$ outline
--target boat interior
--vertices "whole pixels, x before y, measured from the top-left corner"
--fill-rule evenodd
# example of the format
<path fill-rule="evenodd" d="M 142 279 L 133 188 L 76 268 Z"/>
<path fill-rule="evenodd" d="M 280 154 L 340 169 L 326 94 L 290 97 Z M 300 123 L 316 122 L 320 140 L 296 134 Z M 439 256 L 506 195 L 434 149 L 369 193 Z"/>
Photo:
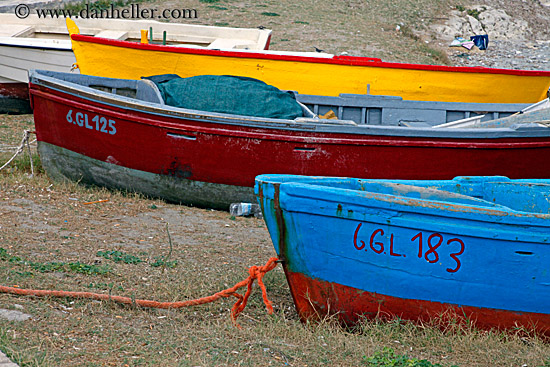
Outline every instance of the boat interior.
<path fill-rule="evenodd" d="M 338 190 L 370 192 L 398 197 L 419 199 L 429 201 L 458 204 L 481 207 L 547 215 L 550 215 L 550 181 L 539 179 L 528 179 L 514 180 L 501 176 L 463 176 L 457 177 L 452 180 L 376 180 L 352 178 L 324 177 L 288 175 L 263 175 L 256 179 L 261 182 L 284 183 L 303 185 L 310 187 L 325 187 Z"/>
<path fill-rule="evenodd" d="M 141 42 L 143 29 L 148 32 L 147 38 L 149 43 L 163 44 L 175 46 L 196 47 L 204 47 L 218 49 L 264 50 L 269 41 L 271 30 L 265 29 L 231 28 L 150 21 L 109 19 L 101 19 L 78 19 L 78 25 L 80 34 L 125 41 Z M 70 41 L 69 33 L 63 16 L 57 17 L 46 17 L 38 18 L 34 13 L 24 19 L 19 19 L 13 14 L 0 14 L 0 38 L 37 39 L 50 39 Z"/>
<path fill-rule="evenodd" d="M 483 127 L 509 127 L 515 124 L 535 122 L 537 126 L 546 126 L 543 121 L 548 120 L 549 105 L 548 98 L 534 105 L 518 104 L 472 103 L 407 101 L 395 96 L 388 96 L 349 94 L 342 94 L 338 97 L 306 95 L 293 92 L 298 102 L 303 106 L 304 118 L 298 118 L 296 122 L 311 122 L 312 118 L 317 123 L 395 126 L 429 128 L 445 127 L 452 128 L 466 127 L 470 128 Z M 48 71 L 36 71 L 42 75 L 108 93 L 155 104 L 165 105 L 162 96 L 154 83 L 148 79 L 136 80 L 127 80 Z"/>
<path fill-rule="evenodd" d="M 368 180 L 361 180 L 360 185 L 361 191 L 370 191 L 412 198 L 434 201 L 440 201 L 468 205 L 492 207 L 496 209 L 510 209 L 515 211 L 546 214 L 550 214 L 550 182 L 539 180 L 511 180 L 506 177 L 458 177 L 453 180 L 441 181 L 389 181 L 385 182 Z"/>

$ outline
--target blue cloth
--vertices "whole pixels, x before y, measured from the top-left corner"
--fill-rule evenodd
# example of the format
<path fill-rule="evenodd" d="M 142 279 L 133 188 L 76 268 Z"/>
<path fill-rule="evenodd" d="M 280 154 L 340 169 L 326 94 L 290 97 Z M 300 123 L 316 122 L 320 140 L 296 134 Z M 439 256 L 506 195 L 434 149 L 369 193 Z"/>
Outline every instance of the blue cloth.
<path fill-rule="evenodd" d="M 474 43 L 480 50 L 484 50 L 487 49 L 489 41 L 488 35 L 476 35 L 470 37 L 470 40 L 474 42 Z"/>

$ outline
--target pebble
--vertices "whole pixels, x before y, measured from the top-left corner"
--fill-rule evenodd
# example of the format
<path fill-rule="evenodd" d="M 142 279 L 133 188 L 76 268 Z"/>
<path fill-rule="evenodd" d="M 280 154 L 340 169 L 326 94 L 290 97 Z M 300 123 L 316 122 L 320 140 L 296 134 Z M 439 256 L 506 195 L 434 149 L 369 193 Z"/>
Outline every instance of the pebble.
<path fill-rule="evenodd" d="M 464 48 L 451 51 L 449 57 L 452 63 L 461 66 L 482 66 L 496 68 L 530 70 L 550 70 L 550 43 L 546 41 L 521 42 L 500 40 L 496 41 L 489 40 L 489 44 L 487 50 L 474 49 L 472 52 Z"/>

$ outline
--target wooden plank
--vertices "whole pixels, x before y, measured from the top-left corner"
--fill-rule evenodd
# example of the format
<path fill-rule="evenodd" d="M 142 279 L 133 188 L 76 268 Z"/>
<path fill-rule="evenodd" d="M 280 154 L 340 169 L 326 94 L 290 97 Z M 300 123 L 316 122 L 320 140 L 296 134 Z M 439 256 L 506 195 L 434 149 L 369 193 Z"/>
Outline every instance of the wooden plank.
<path fill-rule="evenodd" d="M 253 45 L 254 44 L 247 40 L 235 39 L 225 39 L 219 38 L 212 41 L 208 47 L 208 48 L 221 49 L 244 48 L 250 47 L 251 49 Z"/>
<path fill-rule="evenodd" d="M 27 37 L 33 34 L 34 30 L 32 26 L 23 25 L 5 24 L 0 24 L 0 37 Z"/>
<path fill-rule="evenodd" d="M 110 30 L 103 30 L 101 31 L 94 36 L 96 37 L 105 38 L 121 40 L 126 40 L 128 37 L 128 32 L 124 31 Z"/>

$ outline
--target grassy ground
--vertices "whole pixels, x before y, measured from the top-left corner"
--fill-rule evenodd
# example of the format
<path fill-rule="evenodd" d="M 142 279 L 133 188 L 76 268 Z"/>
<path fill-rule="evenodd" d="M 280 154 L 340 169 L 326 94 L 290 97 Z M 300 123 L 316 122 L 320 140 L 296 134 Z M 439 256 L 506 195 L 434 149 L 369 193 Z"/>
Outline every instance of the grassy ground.
<path fill-rule="evenodd" d="M 178 310 L 157 310 L 89 300 L 25 297 L 0 294 L 0 308 L 22 311 L 32 316 L 30 320 L 19 322 L 0 319 L 0 349 L 22 366 L 390 366 L 550 366 L 550 344 L 521 330 L 505 333 L 480 331 L 472 327 L 434 320 L 429 326 L 398 321 L 366 321 L 354 330 L 345 330 L 328 320 L 316 325 L 301 324 L 297 318 L 283 271 L 278 267 L 265 276 L 269 300 L 273 301 L 275 313 L 267 315 L 257 286 L 239 321 L 241 329 L 232 326 L 229 314 L 234 299 Z M 31 178 L 29 156 L 20 156 L 0 174 L 0 284 L 25 288 L 84 291 L 162 301 L 179 301 L 207 296 L 231 286 L 247 277 L 249 266 L 264 264 L 274 253 L 265 225 L 259 218 L 232 218 L 228 213 L 173 205 L 131 194 L 50 182 L 41 169 L 33 144 L 33 155 L 37 173 Z M 150 2 L 152 8 L 197 8 L 200 17 L 194 23 L 249 27 L 263 26 L 274 29 L 272 49 L 310 51 L 317 47 L 333 53 L 348 52 L 352 54 L 379 57 L 391 61 L 447 63 L 444 53 L 418 36 L 454 2 L 432 0 L 408 1 L 274 1 L 191 0 Z M 24 130 L 33 128 L 32 115 L 0 116 L 0 166 L 9 159 L 20 142 Z"/>
<path fill-rule="evenodd" d="M 0 349 L 22 366 L 262 366 L 539 366 L 550 366 L 550 344 L 522 330 L 509 333 L 479 331 L 472 326 L 462 326 L 435 320 L 428 326 L 399 321 L 366 321 L 353 330 L 342 329 L 329 319 L 317 325 L 301 324 L 297 317 L 282 269 L 278 267 L 265 276 L 269 299 L 274 303 L 275 314 L 268 316 L 262 301 L 259 288 L 255 287 L 247 308 L 238 320 L 242 329 L 232 326 L 229 310 L 234 299 L 224 299 L 215 303 L 176 310 L 149 309 L 90 300 L 24 297 L 0 294 L 0 308 L 25 312 L 33 317 L 26 321 L 8 321 L 0 318 Z M 36 174 L 31 178 L 29 156 L 20 156 L 8 167 L 0 172 L 0 284 L 22 288 L 93 292 L 160 301 L 180 301 L 208 296 L 246 279 L 248 267 L 265 263 L 274 253 L 266 228 L 262 220 L 254 218 L 231 217 L 228 213 L 173 205 L 127 193 L 112 192 L 97 188 L 86 188 L 73 183 L 52 183 L 40 169 L 39 160 L 33 147 Z M 11 158 L 11 149 L 20 143 L 22 129 L 32 127 L 32 116 L 0 116 L 0 163 Z"/>

